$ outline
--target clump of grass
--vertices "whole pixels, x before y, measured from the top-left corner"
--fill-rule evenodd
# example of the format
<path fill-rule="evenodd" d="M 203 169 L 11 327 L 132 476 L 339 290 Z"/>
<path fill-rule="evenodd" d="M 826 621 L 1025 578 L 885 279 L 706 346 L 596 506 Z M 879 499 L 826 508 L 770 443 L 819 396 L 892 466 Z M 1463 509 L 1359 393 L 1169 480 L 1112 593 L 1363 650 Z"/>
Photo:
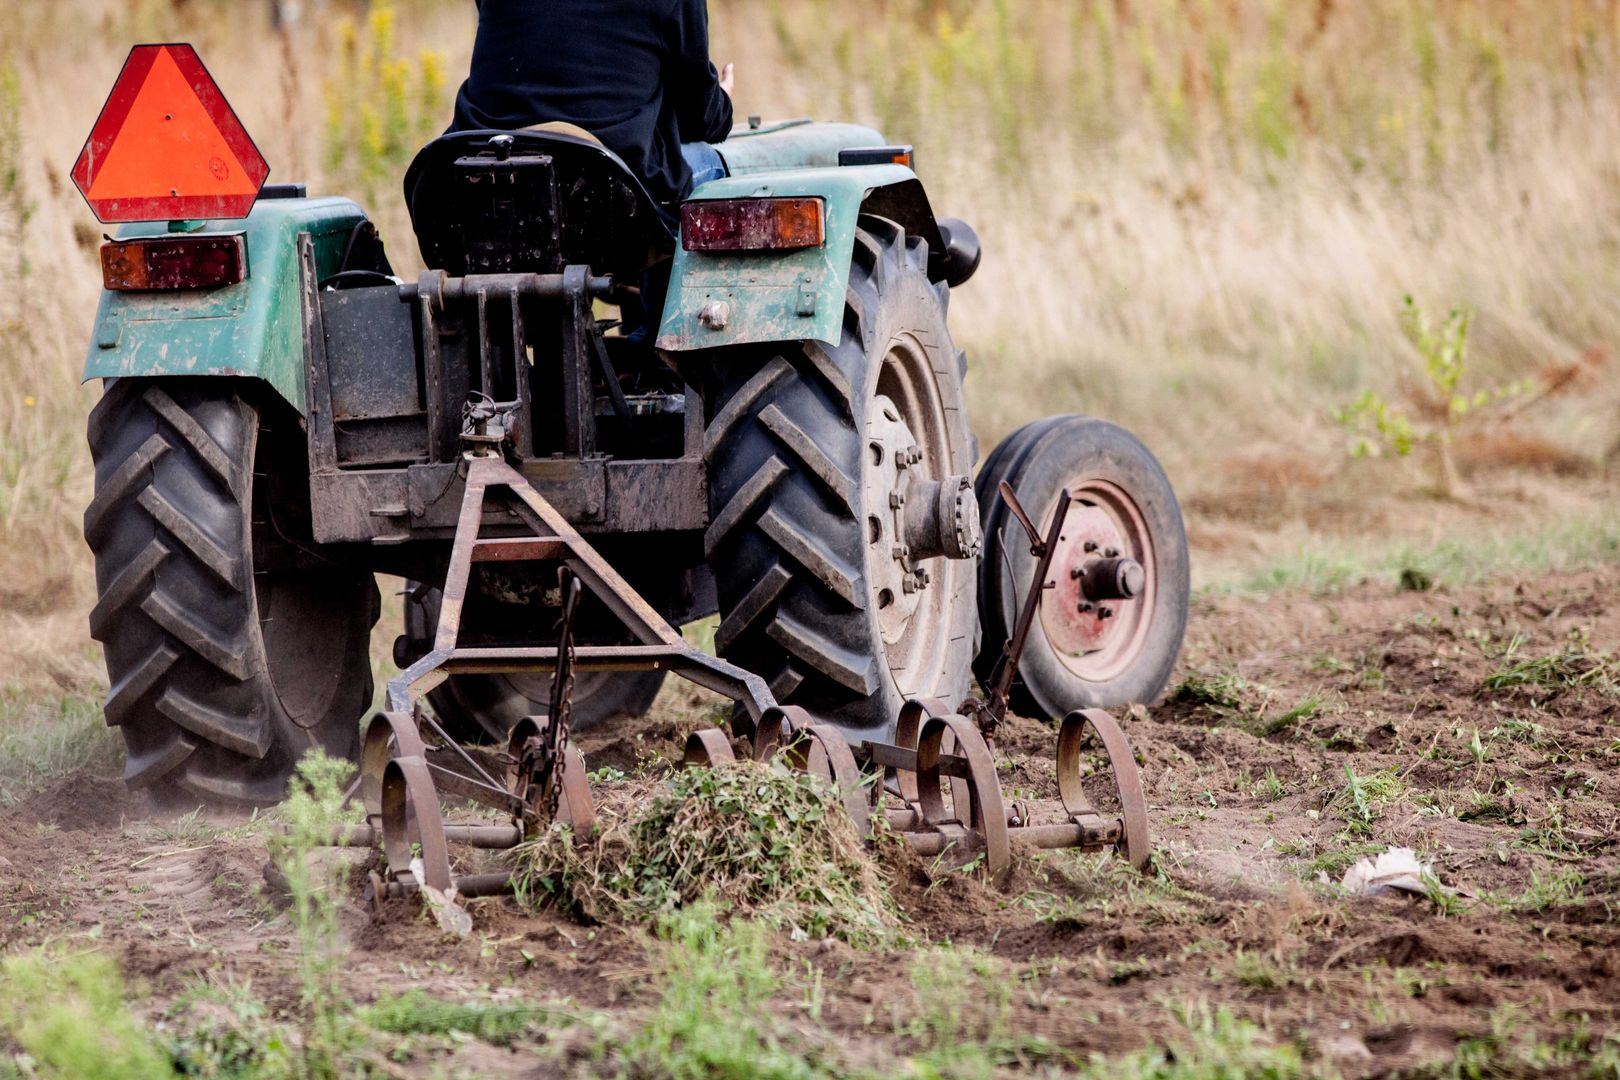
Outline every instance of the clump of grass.
<path fill-rule="evenodd" d="M 1613 655 L 1592 649 L 1587 635 L 1576 633 L 1558 652 L 1539 657 L 1523 657 L 1519 654 L 1525 639 L 1517 634 L 1504 651 L 1497 666 L 1485 679 L 1482 685 L 1484 691 L 1492 693 L 1522 687 L 1540 688 L 1556 692 L 1574 689 L 1595 689 L 1612 693 L 1620 682 L 1620 661 Z"/>
<path fill-rule="evenodd" d="M 1108 924 L 1128 915 L 1149 925 L 1190 925 L 1212 918 L 1209 907 L 1197 894 L 1177 884 L 1163 873 L 1146 877 L 1112 854 L 1087 855 L 1070 852 L 1055 852 L 1038 858 L 1035 870 L 1049 888 L 1029 890 L 1022 900 L 1040 922 L 1079 927 Z"/>
<path fill-rule="evenodd" d="M 1110 1058 L 1095 1055 L 1082 1075 L 1089 1080 L 1117 1080 L 1120 1076 L 1142 1080 L 1204 1080 L 1211 1077 L 1242 1077 L 1248 1080 L 1288 1080 L 1309 1075 L 1299 1045 L 1288 1041 L 1278 1042 L 1253 1023 L 1237 1016 L 1226 1006 L 1212 1007 L 1205 1001 L 1175 1007 L 1172 1011 L 1182 1029 L 1170 1033 L 1161 1045 L 1152 1046 L 1132 1054 Z"/>
<path fill-rule="evenodd" d="M 1345 764 L 1346 784 L 1334 801 L 1342 804 L 1350 833 L 1358 835 L 1370 835 L 1372 826 L 1382 815 L 1385 808 L 1402 797 L 1406 789 L 1397 769 L 1390 768 L 1359 776 L 1351 764 Z"/>
<path fill-rule="evenodd" d="M 43 785 L 84 767 L 116 768 L 122 761 L 122 743 L 104 724 L 100 702 L 76 693 L 57 696 L 29 695 L 16 685 L 0 685 L 0 808 L 15 803 Z"/>
<path fill-rule="evenodd" d="M 519 1001 L 447 1001 L 435 998 L 420 990 L 413 990 L 404 994 L 386 996 L 358 1014 L 362 1023 L 373 1030 L 392 1034 L 465 1035 L 499 1046 L 509 1045 L 532 1028 L 542 1026 L 553 1028 L 573 1023 L 577 1019 L 564 1011 Z"/>
<path fill-rule="evenodd" d="M 632 1075 L 663 1076 L 677 1080 L 765 1078 L 772 1080 L 796 1080 L 824 1074 L 802 1055 L 788 1048 L 762 1004 L 777 990 L 780 981 L 768 962 L 766 937 L 762 925 L 744 920 L 723 923 L 714 903 L 699 902 L 658 917 L 657 933 L 668 945 L 656 990 L 656 1006 L 641 1029 L 624 1042 L 623 1054 L 633 1066 Z"/>
<path fill-rule="evenodd" d="M 15 1075 L 72 1077 L 84 1080 L 139 1080 L 173 1077 L 173 1067 L 148 1031 L 133 1017 L 126 1003 L 123 980 L 113 960 L 99 953 L 57 954 L 34 952 L 11 956 L 0 963 L 0 1044 L 15 1044 L 29 1060 Z M 0 1075 L 5 1072 L 6 1058 L 0 1058 Z"/>
<path fill-rule="evenodd" d="M 665 782 L 629 784 L 599 809 L 596 834 L 576 839 L 566 828 L 557 827 L 513 852 L 524 897 L 531 902 L 555 901 L 591 920 L 646 921 L 708 896 L 801 938 L 833 935 L 861 945 L 887 939 L 898 920 L 885 883 L 830 788 L 819 779 L 775 765 L 742 761 L 713 768 L 682 770 Z"/>
<path fill-rule="evenodd" d="M 1219 711 L 1233 713 L 1242 712 L 1245 707 L 1244 694 L 1253 688 L 1251 684 L 1235 673 L 1212 673 L 1194 670 L 1188 674 L 1171 695 L 1171 701 L 1207 707 Z"/>
<path fill-rule="evenodd" d="M 915 1012 L 896 1032 L 915 1040 L 914 1075 L 949 1077 L 991 1076 L 1000 1068 L 1030 1065 L 1068 1056 L 1043 1039 L 1017 1033 L 1012 1020 L 1016 982 L 995 959 L 969 947 L 938 945 L 914 953 L 908 972 L 915 996 Z"/>
<path fill-rule="evenodd" d="M 1568 869 L 1554 871 L 1544 877 L 1538 872 L 1532 871 L 1530 881 L 1523 893 L 1509 901 L 1507 906 L 1510 911 L 1526 914 L 1540 914 L 1557 907 L 1581 903 L 1584 898 L 1585 877 L 1578 871 Z"/>
<path fill-rule="evenodd" d="M 280 812 L 287 826 L 284 832 L 272 832 L 269 838 L 271 858 L 286 881 L 292 904 L 289 914 L 299 948 L 298 965 L 304 1010 L 303 1050 L 305 1071 L 312 1077 L 335 1077 L 342 1074 L 342 1057 L 355 1043 L 356 1033 L 348 1018 L 350 1008 L 343 996 L 340 981 L 344 942 L 338 923 L 339 896 L 343 886 L 343 864 L 329 858 L 322 860 L 316 852 L 329 846 L 332 830 L 342 817 L 343 787 L 353 766 L 315 751 L 302 760 Z"/>

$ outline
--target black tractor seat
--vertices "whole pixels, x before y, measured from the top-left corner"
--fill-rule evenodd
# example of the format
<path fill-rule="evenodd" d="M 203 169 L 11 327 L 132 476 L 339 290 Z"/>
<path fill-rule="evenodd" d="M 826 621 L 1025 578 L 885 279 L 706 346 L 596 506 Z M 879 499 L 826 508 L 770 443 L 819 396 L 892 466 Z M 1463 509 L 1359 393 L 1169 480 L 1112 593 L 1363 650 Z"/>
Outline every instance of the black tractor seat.
<path fill-rule="evenodd" d="M 557 132 L 472 130 L 446 134 L 423 148 L 410 167 L 404 182 L 407 205 L 425 264 L 457 276 L 474 273 L 556 273 L 567 265 L 585 265 L 627 283 L 674 252 L 676 239 L 651 197 L 619 157 L 590 139 Z"/>

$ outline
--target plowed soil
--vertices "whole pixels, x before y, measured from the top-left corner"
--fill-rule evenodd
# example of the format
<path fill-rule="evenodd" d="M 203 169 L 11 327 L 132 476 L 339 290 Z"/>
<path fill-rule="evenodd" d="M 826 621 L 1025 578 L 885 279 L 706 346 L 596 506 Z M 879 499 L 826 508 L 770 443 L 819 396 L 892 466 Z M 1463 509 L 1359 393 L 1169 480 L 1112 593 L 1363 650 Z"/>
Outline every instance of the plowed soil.
<path fill-rule="evenodd" d="M 1010 1034 L 1036 1036 L 1080 1057 L 1127 1052 L 1163 1037 L 1205 1002 L 1254 1021 L 1273 1039 L 1299 1042 L 1311 1066 L 1357 1076 L 1396 1073 L 1451 1059 L 1463 1039 L 1575 1045 L 1620 1029 L 1620 688 L 1620 569 L 1610 568 L 1457 590 L 1401 591 L 1370 584 L 1326 597 L 1200 598 L 1193 617 L 1178 690 L 1161 703 L 1120 717 L 1144 767 L 1156 850 L 1153 877 L 1141 879 L 1087 856 L 1026 854 L 1010 888 L 997 891 L 972 874 L 911 855 L 888 859 L 894 895 L 909 919 L 907 946 L 864 952 L 838 942 L 776 942 L 773 956 L 793 987 L 818 982 L 814 1014 L 805 994 L 785 991 L 769 1005 L 794 1031 L 847 1063 L 869 1065 L 904 1057 L 915 1049 L 919 950 L 931 941 L 975 946 L 1011 996 Z M 246 982 L 274 1008 L 297 1002 L 293 941 L 280 903 L 264 884 L 265 844 L 253 825 L 142 820 L 115 779 L 80 773 L 10 809 L 0 821 L 0 949 L 79 937 L 113 950 L 154 1013 L 198 978 Z M 631 1018 L 646 1008 L 656 947 L 638 927 L 584 926 L 559 913 L 525 914 L 503 899 L 473 901 L 474 935 L 449 939 L 404 901 L 379 922 L 357 901 L 342 916 L 351 951 L 343 978 L 355 1001 L 416 985 L 448 997 L 492 987 Z M 593 767 L 661 767 L 710 710 L 699 696 L 675 689 L 643 724 L 585 740 Z M 1395 844 L 1416 849 L 1451 895 L 1350 897 L 1337 884 L 1351 861 Z M 1045 794 L 1053 732 L 1039 721 L 1015 720 L 1000 742 L 1003 786 Z M 456 1050 L 458 1064 L 480 1073 L 534 1071 L 538 1059 L 521 1047 Z M 427 1074 L 447 1062 L 417 1059 L 400 1067 Z"/>

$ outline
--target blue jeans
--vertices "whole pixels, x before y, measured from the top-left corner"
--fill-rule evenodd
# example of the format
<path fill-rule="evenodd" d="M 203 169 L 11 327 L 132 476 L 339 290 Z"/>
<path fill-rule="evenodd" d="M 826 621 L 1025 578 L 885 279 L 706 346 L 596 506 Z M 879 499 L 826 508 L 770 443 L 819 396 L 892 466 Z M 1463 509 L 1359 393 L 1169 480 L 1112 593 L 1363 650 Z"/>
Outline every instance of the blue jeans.
<path fill-rule="evenodd" d="M 708 182 L 726 177 L 728 173 L 724 162 L 719 152 L 709 143 L 688 143 L 682 145 L 681 150 L 683 158 L 693 174 L 694 189 Z"/>

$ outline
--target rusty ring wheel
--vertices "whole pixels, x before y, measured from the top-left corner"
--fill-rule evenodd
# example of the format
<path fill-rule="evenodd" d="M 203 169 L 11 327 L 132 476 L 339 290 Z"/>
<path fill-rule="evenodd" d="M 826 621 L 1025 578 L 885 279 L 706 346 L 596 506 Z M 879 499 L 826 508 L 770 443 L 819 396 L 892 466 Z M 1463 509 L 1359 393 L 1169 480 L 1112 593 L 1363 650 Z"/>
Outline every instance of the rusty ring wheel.
<path fill-rule="evenodd" d="M 995 886 L 1005 885 L 1012 869 L 1010 843 L 1005 806 L 990 750 L 974 723 L 961 715 L 932 716 L 923 722 L 917 748 L 918 763 L 917 778 L 920 805 L 924 824 L 946 833 L 954 823 L 973 833 L 983 850 L 987 875 Z M 968 815 L 963 821 L 962 804 L 954 804 L 951 811 L 945 810 L 940 763 L 947 734 L 956 737 L 955 755 L 967 761 Z"/>
<path fill-rule="evenodd" d="M 443 820 L 435 787 L 425 760 L 419 756 L 396 756 L 389 760 L 382 774 L 381 789 L 381 826 L 384 852 L 391 877 L 397 880 L 411 878 L 412 844 L 419 844 L 423 884 L 445 892 L 453 885 Z"/>
<path fill-rule="evenodd" d="M 916 751 L 923 722 L 927 719 L 952 715 L 957 711 L 945 702 L 934 698 L 910 700 L 903 706 L 898 718 L 894 743 L 904 749 Z M 916 773 L 897 769 L 897 780 L 901 797 L 908 805 L 914 806 L 920 801 Z M 966 806 L 970 799 L 968 781 L 952 776 L 950 787 L 953 807 Z M 955 748 L 955 734 L 949 734 L 942 749 L 943 753 L 953 753 Z"/>
<path fill-rule="evenodd" d="M 1087 727 L 1096 733 L 1108 758 L 1120 804 L 1121 837 L 1115 850 L 1138 870 L 1146 871 L 1151 854 L 1144 790 L 1139 770 L 1128 738 L 1110 713 L 1099 709 L 1084 709 L 1069 713 L 1062 722 L 1058 736 L 1057 771 L 1061 799 L 1072 820 L 1087 815 L 1101 815 L 1091 804 L 1083 789 L 1080 765 Z"/>
<path fill-rule="evenodd" d="M 538 803 L 543 793 L 530 785 L 532 778 L 525 773 L 523 766 L 527 745 L 531 739 L 539 739 L 545 734 L 549 718 L 542 716 L 528 716 L 519 720 L 508 735 L 507 751 L 510 761 L 505 774 L 509 790 L 526 808 L 523 819 L 516 823 L 528 833 L 530 822 L 539 822 Z M 564 748 L 563 783 L 558 802 L 557 819 L 568 825 L 578 834 L 591 832 L 595 822 L 594 804 L 590 794 L 586 766 L 582 753 L 570 743 Z"/>
<path fill-rule="evenodd" d="M 425 749 L 415 717 L 411 713 L 385 711 L 376 713 L 367 725 L 362 744 L 360 771 L 360 787 L 363 806 L 368 819 L 375 821 L 381 815 L 383 777 L 388 762 L 395 757 L 416 757 L 425 760 Z"/>
<path fill-rule="evenodd" d="M 866 839 L 870 825 L 870 809 L 863 777 L 847 741 L 837 729 L 825 724 L 810 723 L 802 726 L 794 733 L 795 737 L 783 751 L 783 755 L 794 768 L 820 777 L 832 785 L 851 821 L 859 838 Z"/>
<path fill-rule="evenodd" d="M 774 706 L 763 713 L 753 735 L 753 754 L 756 761 L 767 762 L 784 746 L 792 743 L 797 733 L 815 722 L 812 716 L 801 706 Z"/>
<path fill-rule="evenodd" d="M 687 738 L 681 763 L 682 767 L 712 767 L 724 763 L 732 763 L 737 760 L 730 740 L 723 731 L 717 728 L 707 728 L 692 732 Z"/>

